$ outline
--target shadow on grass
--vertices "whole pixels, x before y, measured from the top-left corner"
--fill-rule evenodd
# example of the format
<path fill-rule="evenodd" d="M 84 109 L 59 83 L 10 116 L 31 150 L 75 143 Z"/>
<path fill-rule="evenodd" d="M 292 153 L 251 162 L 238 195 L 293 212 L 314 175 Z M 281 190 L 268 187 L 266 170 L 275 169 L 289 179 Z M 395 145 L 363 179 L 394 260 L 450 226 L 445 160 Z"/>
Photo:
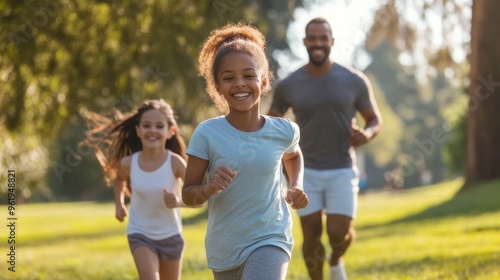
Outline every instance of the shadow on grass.
<path fill-rule="evenodd" d="M 430 207 L 418 213 L 395 220 L 384 224 L 370 225 L 359 228 L 362 229 L 368 229 L 391 225 L 395 225 L 403 223 L 409 223 L 421 221 L 429 221 L 456 216 L 470 216 L 479 215 L 485 213 L 500 211 L 500 204 L 498 199 L 500 196 L 500 180 L 486 183 L 470 189 L 462 191 L 458 191 L 450 200 L 442 202 L 441 204 Z"/>
<path fill-rule="evenodd" d="M 376 228 L 377 227 L 412 222 L 445 218 L 459 215 L 464 216 L 464 215 L 471 216 L 491 212 L 495 212 L 500 210 L 500 203 L 497 201 L 500 196 L 500 180 L 484 184 L 466 191 L 459 191 L 453 198 L 438 205 L 433 206 L 413 215 L 398 219 L 385 224 L 369 225 L 359 228 L 362 229 Z M 208 208 L 203 211 L 191 217 L 183 218 L 183 225 L 190 225 L 205 221 L 208 217 Z"/>
<path fill-rule="evenodd" d="M 492 183 L 486 184 L 467 190 L 458 192 L 453 198 L 438 205 L 434 206 L 414 215 L 406 217 L 402 219 L 394 221 L 391 223 L 407 222 L 411 222 L 425 220 L 437 219 L 459 215 L 464 216 L 469 216 L 478 215 L 484 213 L 499 211 L 500 209 L 500 203 L 497 201 L 500 196 L 500 180 Z"/>
<path fill-rule="evenodd" d="M 375 265 L 372 263 L 368 265 L 360 267 L 352 272 L 352 276 L 357 279 L 372 279 L 373 275 L 377 275 L 379 279 L 400 279 L 398 278 L 391 278 L 390 276 L 400 277 L 401 275 L 405 275 L 411 279 L 421 279 L 422 271 L 431 271 L 437 274 L 434 279 L 484 279 L 475 277 L 480 276 L 494 275 L 497 268 L 500 267 L 500 253 L 478 253 L 473 254 L 450 257 L 434 258 L 436 257 L 426 257 L 416 260 L 394 259 L 389 262 L 379 262 Z M 387 273 L 387 277 L 383 276 Z"/>

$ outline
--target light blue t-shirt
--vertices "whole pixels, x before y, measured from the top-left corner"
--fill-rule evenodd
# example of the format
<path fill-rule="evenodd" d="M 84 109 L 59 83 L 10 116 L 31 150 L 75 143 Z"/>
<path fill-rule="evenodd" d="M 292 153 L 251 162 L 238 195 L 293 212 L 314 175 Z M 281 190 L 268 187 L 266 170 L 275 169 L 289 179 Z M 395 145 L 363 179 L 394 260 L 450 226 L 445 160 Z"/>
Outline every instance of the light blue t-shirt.
<path fill-rule="evenodd" d="M 273 245 L 283 249 L 291 256 L 293 244 L 293 238 L 291 233 L 292 223 L 290 211 L 284 197 L 284 181 L 282 169 L 282 158 L 283 154 L 292 152 L 298 144 L 300 132 L 296 124 L 287 119 L 264 116 L 266 124 L 257 132 L 244 132 L 236 129 L 226 120 L 224 115 L 201 122 L 193 133 L 187 151 L 188 155 L 198 157 L 209 161 L 208 172 L 209 181 L 219 166 L 224 166 L 237 172 L 230 185 L 220 193 L 209 198 L 208 203 L 209 214 L 205 244 L 208 264 L 209 268 L 215 271 L 223 271 L 239 267 L 255 249 L 267 245 Z"/>

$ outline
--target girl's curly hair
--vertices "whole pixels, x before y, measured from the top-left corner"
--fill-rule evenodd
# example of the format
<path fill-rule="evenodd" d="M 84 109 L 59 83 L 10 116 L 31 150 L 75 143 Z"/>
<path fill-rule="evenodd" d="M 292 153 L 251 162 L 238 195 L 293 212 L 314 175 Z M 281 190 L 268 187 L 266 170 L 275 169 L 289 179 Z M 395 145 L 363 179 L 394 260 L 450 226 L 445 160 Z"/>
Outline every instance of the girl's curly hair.
<path fill-rule="evenodd" d="M 241 52 L 246 53 L 253 57 L 262 71 L 262 79 L 264 87 L 261 89 L 263 94 L 267 94 L 271 89 L 271 82 L 274 74 L 270 71 L 269 62 L 266 55 L 266 41 L 264 35 L 253 26 L 242 23 L 229 23 L 223 27 L 212 31 L 210 35 L 205 41 L 200 52 L 198 59 L 199 64 L 198 69 L 199 75 L 205 78 L 206 82 L 206 90 L 218 109 L 223 113 L 228 113 L 228 104 L 221 95 L 217 92 L 216 87 L 218 83 L 217 76 L 222 58 L 228 54 L 235 52 Z"/>

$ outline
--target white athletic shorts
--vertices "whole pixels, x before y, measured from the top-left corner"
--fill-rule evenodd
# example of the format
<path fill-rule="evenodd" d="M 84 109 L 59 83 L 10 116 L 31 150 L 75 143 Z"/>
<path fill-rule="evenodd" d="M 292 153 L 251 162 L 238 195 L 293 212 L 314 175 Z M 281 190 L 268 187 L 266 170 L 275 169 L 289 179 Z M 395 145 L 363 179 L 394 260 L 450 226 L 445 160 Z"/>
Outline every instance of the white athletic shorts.
<path fill-rule="evenodd" d="M 324 210 L 326 214 L 341 214 L 350 217 L 355 218 L 357 213 L 358 196 L 359 186 L 359 178 L 357 166 L 353 166 L 352 168 L 348 168 L 321 170 L 306 168 L 304 170 L 304 190 L 309 199 L 309 204 L 304 208 L 298 210 L 298 215 L 302 217 L 319 211 Z"/>

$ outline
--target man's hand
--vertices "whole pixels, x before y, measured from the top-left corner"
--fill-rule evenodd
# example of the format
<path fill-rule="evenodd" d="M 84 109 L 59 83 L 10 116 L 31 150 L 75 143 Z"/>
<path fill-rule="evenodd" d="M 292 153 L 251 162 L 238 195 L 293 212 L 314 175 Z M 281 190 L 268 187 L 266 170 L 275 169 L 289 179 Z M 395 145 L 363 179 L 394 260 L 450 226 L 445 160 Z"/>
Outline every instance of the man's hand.
<path fill-rule="evenodd" d="M 351 135 L 349 140 L 354 147 L 362 145 L 367 143 L 371 138 L 373 134 L 366 130 L 352 123 L 351 128 L 352 130 Z"/>

